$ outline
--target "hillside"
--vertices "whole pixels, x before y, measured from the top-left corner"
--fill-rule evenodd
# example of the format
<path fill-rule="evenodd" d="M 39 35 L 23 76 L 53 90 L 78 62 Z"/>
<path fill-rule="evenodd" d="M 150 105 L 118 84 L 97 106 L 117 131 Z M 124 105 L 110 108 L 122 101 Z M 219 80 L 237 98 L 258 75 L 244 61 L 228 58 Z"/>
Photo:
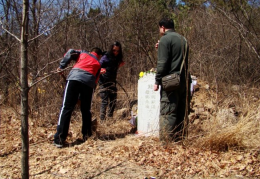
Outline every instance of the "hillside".
<path fill-rule="evenodd" d="M 30 120 L 29 124 L 30 148 L 30 178 L 49 178 L 47 179 L 59 178 L 138 178 L 142 179 L 146 177 L 165 178 L 260 178 L 260 150 L 258 142 L 254 141 L 259 141 L 259 121 L 253 125 L 258 129 L 253 128 L 249 129 L 251 133 L 247 131 L 243 131 L 245 125 L 239 128 L 240 122 L 246 116 L 244 112 L 237 103 L 231 103 L 224 94 L 220 95 L 215 93 L 215 89 L 208 86 L 205 82 L 199 81 L 194 95 L 192 101 L 192 112 L 190 116 L 189 138 L 183 143 L 173 143 L 167 147 L 162 147 L 157 138 L 140 136 L 130 133 L 133 128 L 129 122 L 130 118 L 120 119 L 116 117 L 111 121 L 97 126 L 97 135 L 84 143 L 76 143 L 78 137 L 79 139 L 81 122 L 80 120 L 72 120 L 68 141 L 69 143 L 67 147 L 59 149 L 52 145 L 52 141 L 56 128 L 56 120 L 42 121 L 34 121 Z M 20 178 L 21 170 L 20 165 L 21 157 L 20 120 L 18 115 L 10 108 L 5 106 L 1 106 L 0 137 L 0 179 L 5 178 Z M 256 95 L 256 99 L 251 102 L 251 105 L 258 109 L 259 99 Z M 246 139 L 236 136 L 247 133 L 252 137 Z M 253 117 L 259 117 L 259 111 L 255 110 Z M 219 103 L 216 105 L 216 98 Z M 220 123 L 217 119 L 221 119 Z M 248 125 L 252 123 L 247 122 Z"/>

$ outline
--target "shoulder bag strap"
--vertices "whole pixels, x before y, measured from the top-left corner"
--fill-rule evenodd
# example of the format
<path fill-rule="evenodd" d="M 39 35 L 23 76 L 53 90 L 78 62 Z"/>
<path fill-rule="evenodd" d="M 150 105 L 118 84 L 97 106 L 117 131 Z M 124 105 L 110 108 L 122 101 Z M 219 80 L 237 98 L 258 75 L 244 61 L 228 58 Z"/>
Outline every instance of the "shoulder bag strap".
<path fill-rule="evenodd" d="M 186 44 L 185 42 L 185 52 L 183 52 L 184 54 L 183 59 L 180 70 L 180 75 L 184 64 L 184 62 L 186 57 L 187 49 L 187 42 L 185 39 Z M 185 37 L 181 38 L 181 41 L 183 41 L 183 38 Z"/>

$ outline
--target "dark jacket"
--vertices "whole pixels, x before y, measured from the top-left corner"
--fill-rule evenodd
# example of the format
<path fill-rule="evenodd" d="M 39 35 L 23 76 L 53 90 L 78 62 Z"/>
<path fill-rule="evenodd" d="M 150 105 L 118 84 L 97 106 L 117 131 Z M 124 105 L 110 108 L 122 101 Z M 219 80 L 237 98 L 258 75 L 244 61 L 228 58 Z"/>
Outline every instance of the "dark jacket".
<path fill-rule="evenodd" d="M 98 81 L 101 67 L 101 65 L 96 56 L 87 52 L 82 50 L 78 50 L 70 49 L 64 56 L 64 57 L 60 63 L 60 68 L 63 69 L 73 60 L 76 61 L 76 62 L 69 74 L 67 78 L 67 80 L 72 80 L 79 81 L 93 88 L 95 88 Z"/>
<path fill-rule="evenodd" d="M 185 45 L 187 42 L 185 38 L 172 30 L 169 30 L 165 32 L 165 33 L 160 39 L 158 50 L 157 72 L 156 75 L 155 80 L 157 85 L 161 84 L 161 78 L 169 74 L 178 73 L 180 70 L 181 64 L 183 60 L 183 57 L 185 53 Z M 184 76 L 185 77 L 184 73 L 185 69 L 185 66 L 183 66 L 181 78 L 181 81 L 185 80 Z M 188 43 L 187 45 L 187 52 L 185 62 L 186 60 L 186 68 L 187 70 L 188 60 Z"/>
<path fill-rule="evenodd" d="M 119 66 L 122 61 L 122 60 L 115 57 L 110 56 L 107 52 L 105 55 L 103 55 L 100 61 L 101 65 L 101 68 L 105 68 L 106 69 L 106 73 L 100 75 L 99 83 L 101 84 L 109 82 L 116 82 L 117 74 L 119 67 Z"/>

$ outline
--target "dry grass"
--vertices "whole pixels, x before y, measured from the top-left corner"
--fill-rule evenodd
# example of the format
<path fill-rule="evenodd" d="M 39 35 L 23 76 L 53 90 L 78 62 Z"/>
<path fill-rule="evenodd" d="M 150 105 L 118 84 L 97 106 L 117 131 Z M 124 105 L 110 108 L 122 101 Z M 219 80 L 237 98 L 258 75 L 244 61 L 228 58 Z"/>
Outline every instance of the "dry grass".
<path fill-rule="evenodd" d="M 213 149 L 214 150 L 227 150 L 231 148 L 245 149 L 246 148 L 255 148 L 259 147 L 260 134 L 259 125 L 259 121 L 254 120 L 250 120 L 250 118 L 245 118 L 240 120 L 237 124 L 231 124 L 230 126 L 223 128 L 219 128 L 219 125 L 214 125 L 210 128 L 211 130 L 207 133 L 209 134 L 200 138 L 199 138 L 196 145 L 200 145 L 200 147 Z"/>
<path fill-rule="evenodd" d="M 259 141 L 260 139 L 260 122 L 259 97 L 255 97 L 254 100 L 250 100 L 248 97 L 256 94 L 260 90 L 254 89 L 255 90 L 248 89 L 244 91 L 228 91 L 229 95 L 218 99 L 220 102 L 216 102 L 216 95 L 212 96 L 214 107 L 210 102 L 203 107 L 207 109 L 199 114 L 204 114 L 200 120 L 200 122 L 197 121 L 197 125 L 200 125 L 200 137 L 196 137 L 196 140 L 193 140 L 192 145 L 203 148 L 214 150 L 226 151 L 230 149 L 255 149 L 260 147 Z M 190 131 L 194 136 L 198 136 L 197 131 Z"/>

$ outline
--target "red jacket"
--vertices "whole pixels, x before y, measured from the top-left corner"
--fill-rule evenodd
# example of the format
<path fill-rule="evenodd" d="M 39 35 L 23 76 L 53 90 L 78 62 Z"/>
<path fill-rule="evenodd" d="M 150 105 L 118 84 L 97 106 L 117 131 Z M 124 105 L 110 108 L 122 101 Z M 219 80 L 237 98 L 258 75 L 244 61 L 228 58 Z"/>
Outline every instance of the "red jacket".
<path fill-rule="evenodd" d="M 82 50 L 76 50 L 70 49 L 64 56 L 64 57 L 60 63 L 60 68 L 62 69 L 66 67 L 71 61 L 72 60 L 76 61 L 76 62 L 72 69 L 67 78 L 67 80 L 74 80 L 79 81 L 93 88 L 95 88 L 99 78 L 100 73 L 101 65 L 98 60 L 97 57 L 96 53 L 92 52 L 92 54 Z"/>

